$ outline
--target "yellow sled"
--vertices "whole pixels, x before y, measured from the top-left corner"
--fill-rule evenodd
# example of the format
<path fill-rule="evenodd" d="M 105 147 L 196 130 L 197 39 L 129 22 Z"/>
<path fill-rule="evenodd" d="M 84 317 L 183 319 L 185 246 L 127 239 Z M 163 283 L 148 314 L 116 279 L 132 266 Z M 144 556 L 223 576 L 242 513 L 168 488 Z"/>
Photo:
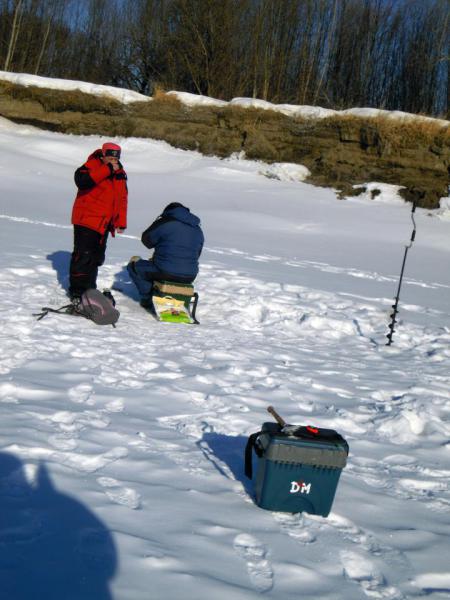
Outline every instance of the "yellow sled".
<path fill-rule="evenodd" d="M 155 316 L 160 322 L 195 324 L 199 324 L 195 315 L 198 302 L 198 295 L 191 284 L 184 284 L 166 281 L 155 281 L 153 284 L 152 295 L 151 297 Z"/>

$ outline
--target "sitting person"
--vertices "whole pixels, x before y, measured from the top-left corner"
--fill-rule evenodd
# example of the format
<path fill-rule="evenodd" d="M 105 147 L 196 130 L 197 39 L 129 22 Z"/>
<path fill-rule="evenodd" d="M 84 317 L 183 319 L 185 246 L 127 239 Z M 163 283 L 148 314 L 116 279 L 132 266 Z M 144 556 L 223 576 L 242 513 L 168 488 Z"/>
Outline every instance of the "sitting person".
<path fill-rule="evenodd" d="M 198 217 L 192 214 L 188 208 L 177 202 L 173 202 L 166 206 L 161 215 L 156 219 L 154 223 L 143 232 L 141 240 L 146 247 L 154 250 L 152 258 L 148 260 L 137 257 L 133 257 L 126 268 L 141 295 L 141 305 L 145 307 L 151 306 L 151 297 L 153 281 L 168 281 L 180 283 L 192 283 L 198 274 L 199 265 L 198 260 L 202 250 L 204 241 L 203 233 L 200 227 L 200 221 Z"/>

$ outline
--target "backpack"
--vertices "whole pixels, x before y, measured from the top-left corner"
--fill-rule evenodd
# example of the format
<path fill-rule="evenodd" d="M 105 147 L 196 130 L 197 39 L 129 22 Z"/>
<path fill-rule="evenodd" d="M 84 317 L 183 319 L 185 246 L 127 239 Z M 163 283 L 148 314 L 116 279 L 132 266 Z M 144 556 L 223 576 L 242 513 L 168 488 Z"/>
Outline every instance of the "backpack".
<path fill-rule="evenodd" d="M 118 321 L 120 314 L 109 298 L 97 289 L 89 289 L 81 295 L 81 310 L 77 311 L 81 315 L 93 321 L 98 325 L 113 325 Z"/>
<path fill-rule="evenodd" d="M 39 320 L 45 317 L 50 312 L 60 314 L 67 314 L 77 316 L 81 316 L 91 320 L 98 325 L 111 325 L 115 328 L 115 324 L 118 320 L 120 315 L 119 311 L 115 307 L 114 302 L 110 293 L 106 294 L 96 289 L 88 289 L 82 295 L 78 304 L 71 303 L 56 309 L 48 307 L 43 307 L 42 312 L 32 314 Z"/>

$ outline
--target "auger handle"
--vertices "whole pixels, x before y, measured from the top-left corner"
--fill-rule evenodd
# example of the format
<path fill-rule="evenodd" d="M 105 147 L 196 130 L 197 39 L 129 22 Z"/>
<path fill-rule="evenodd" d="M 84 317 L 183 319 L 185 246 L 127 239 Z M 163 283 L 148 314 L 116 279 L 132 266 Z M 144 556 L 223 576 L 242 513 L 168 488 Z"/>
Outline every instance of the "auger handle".
<path fill-rule="evenodd" d="M 277 413 L 273 406 L 269 406 L 267 409 L 268 412 L 272 415 L 279 425 L 283 428 L 287 425 L 283 418 Z"/>

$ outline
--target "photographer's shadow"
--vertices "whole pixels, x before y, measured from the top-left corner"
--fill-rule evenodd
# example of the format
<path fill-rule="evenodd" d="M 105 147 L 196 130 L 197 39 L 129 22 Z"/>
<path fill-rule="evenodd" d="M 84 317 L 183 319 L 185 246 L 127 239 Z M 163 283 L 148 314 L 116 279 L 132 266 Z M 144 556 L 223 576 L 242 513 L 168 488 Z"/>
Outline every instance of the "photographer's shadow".
<path fill-rule="evenodd" d="M 21 460 L 10 454 L 0 451 L 0 583 L 1 597 L 10 600 L 28 600 L 35 597 L 50 600 L 113 600 L 108 586 L 117 569 L 117 553 L 112 536 L 103 523 L 90 511 L 78 501 L 60 492 L 54 487 L 44 464 L 37 465 L 35 473 L 28 464 L 26 475 Z"/>
<path fill-rule="evenodd" d="M 230 478 L 230 472 L 233 479 L 241 482 L 247 494 L 252 498 L 254 497 L 254 492 L 251 480 L 246 477 L 244 463 L 245 449 L 247 442 L 247 437 L 241 436 L 229 436 L 212 432 L 204 432 L 201 440 L 196 443 L 206 457 L 223 476 Z M 223 464 L 227 465 L 228 469 L 223 469 Z"/>

